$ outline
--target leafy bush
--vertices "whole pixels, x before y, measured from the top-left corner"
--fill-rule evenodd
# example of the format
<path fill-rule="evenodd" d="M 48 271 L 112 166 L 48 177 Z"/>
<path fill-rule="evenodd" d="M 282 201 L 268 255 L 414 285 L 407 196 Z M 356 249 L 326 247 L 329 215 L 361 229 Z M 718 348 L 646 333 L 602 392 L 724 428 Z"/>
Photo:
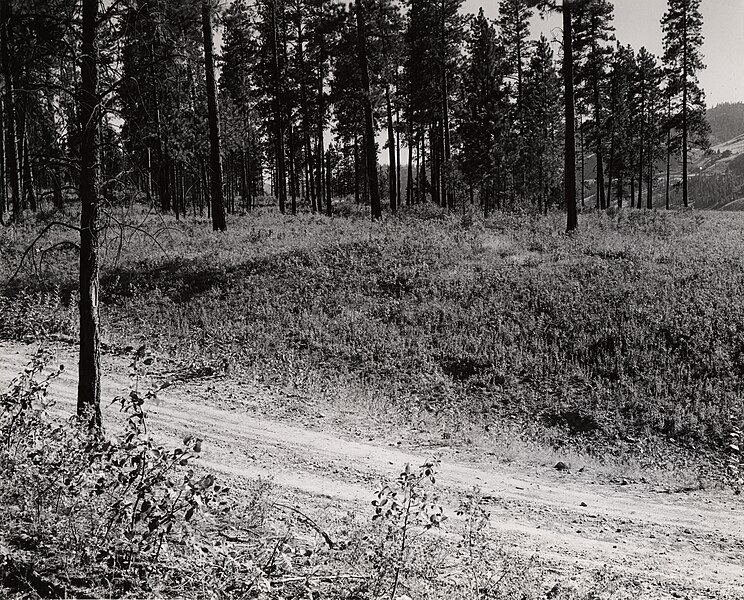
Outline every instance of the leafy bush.
<path fill-rule="evenodd" d="M 63 421 L 48 416 L 47 386 L 63 367 L 37 382 L 48 357 L 40 350 L 27 369 L 11 383 L 9 392 L 0 396 L 0 506 L 7 508 L 0 517 L 1 543 L 10 570 L 3 583 L 12 587 L 22 586 L 31 564 L 40 581 L 57 581 L 56 588 L 74 592 L 77 586 L 96 590 L 102 581 L 108 596 L 132 589 L 149 590 L 152 573 L 161 573 L 165 564 L 181 556 L 194 544 L 191 522 L 203 508 L 219 508 L 224 493 L 211 474 L 202 474 L 190 464 L 200 451 L 200 439 L 186 438 L 181 447 L 169 450 L 155 444 L 147 434 L 143 404 L 153 393 L 142 395 L 133 390 L 129 397 L 118 400 L 129 415 L 124 432 L 109 440 L 90 433 L 78 419 Z"/>

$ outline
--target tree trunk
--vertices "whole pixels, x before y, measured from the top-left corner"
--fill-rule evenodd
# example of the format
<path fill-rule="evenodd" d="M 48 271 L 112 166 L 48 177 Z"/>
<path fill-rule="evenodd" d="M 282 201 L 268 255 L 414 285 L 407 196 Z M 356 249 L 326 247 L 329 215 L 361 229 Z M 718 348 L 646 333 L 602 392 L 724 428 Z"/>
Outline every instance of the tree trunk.
<path fill-rule="evenodd" d="M 212 226 L 214 231 L 226 231 L 226 222 L 223 191 L 223 185 L 220 145 L 219 120 L 216 98 L 216 87 L 214 67 L 212 29 L 210 0 L 202 0 L 202 20 L 204 44 L 206 88 L 207 92 L 210 153 L 211 209 Z"/>
<path fill-rule="evenodd" d="M 11 202 L 13 210 L 13 219 L 19 219 L 21 212 L 20 174 L 18 164 L 15 109 L 10 59 L 10 21 L 12 14 L 12 0 L 0 0 L 0 51 L 5 92 L 5 128 L 7 176 L 10 180 L 11 192 Z"/>
<path fill-rule="evenodd" d="M 669 129 L 667 136 L 666 168 L 665 202 L 666 210 L 670 210 L 670 185 L 671 147 L 671 129 Z"/>
<path fill-rule="evenodd" d="M 79 417 L 87 419 L 91 430 L 100 431 L 102 424 L 100 404 L 101 383 L 99 321 L 98 195 L 97 168 L 98 119 L 96 113 L 99 109 L 98 92 L 98 74 L 96 36 L 98 12 L 98 0 L 82 0 L 82 51 L 81 66 L 80 119 L 81 142 L 80 151 L 80 188 L 79 192 L 81 203 L 80 264 L 79 282 L 80 288 L 80 347 L 77 413 Z"/>
<path fill-rule="evenodd" d="M 644 158 L 645 136 L 644 117 L 645 119 L 644 111 L 645 109 L 642 103 L 641 116 L 641 121 L 640 138 L 639 151 L 638 182 L 638 189 L 637 208 L 642 209 L 643 182 L 644 178 Z"/>
<path fill-rule="evenodd" d="M 370 86 L 367 53 L 366 27 L 364 11 L 361 0 L 355 0 L 357 25 L 357 40 L 359 67 L 361 72 L 361 80 L 365 119 L 365 146 L 367 162 L 367 178 L 370 191 L 371 207 L 371 214 L 373 221 L 382 217 L 377 168 L 377 160 L 372 106 L 370 92 Z"/>
<path fill-rule="evenodd" d="M 445 201 L 441 198 L 439 185 L 440 181 L 439 172 L 440 144 L 438 143 L 439 137 L 437 134 L 438 126 L 438 121 L 430 125 L 429 132 L 430 160 L 431 168 L 431 178 L 432 200 L 435 204 L 445 206 Z"/>
<path fill-rule="evenodd" d="M 286 197 L 286 177 L 284 161 L 285 160 L 282 110 L 281 101 L 281 78 L 279 58 L 277 13 L 276 8 L 276 0 L 271 0 L 272 54 L 273 97 L 275 152 L 275 196 L 278 196 L 280 213 L 285 213 Z"/>
<path fill-rule="evenodd" d="M 391 97 L 389 84 L 386 84 L 386 91 L 387 119 L 388 135 L 389 157 L 389 176 L 390 204 L 391 212 L 396 213 L 398 205 L 398 182 L 397 184 L 398 170 L 396 156 L 396 139 L 393 120 Z"/>
<path fill-rule="evenodd" d="M 326 215 L 330 217 L 333 213 L 332 206 L 332 175 L 331 154 L 330 149 L 326 151 Z"/>
<path fill-rule="evenodd" d="M 595 129 L 596 145 L 595 149 L 596 161 L 596 187 L 599 200 L 599 205 L 601 209 L 607 208 L 604 177 L 603 152 L 602 129 L 600 122 L 601 118 L 601 97 L 599 87 L 599 73 L 594 73 L 594 88 L 593 92 L 594 96 L 595 120 Z"/>
<path fill-rule="evenodd" d="M 289 180 L 291 203 L 291 207 L 290 207 L 292 215 L 297 215 L 297 190 L 298 186 L 295 160 L 294 133 L 294 129 L 291 123 L 289 125 Z"/>
<path fill-rule="evenodd" d="M 5 142 L 3 138 L 4 136 L 0 133 L 0 221 L 0 225 L 5 225 L 4 216 L 7 209 L 7 185 L 5 159 Z M 0 102 L 0 132 L 5 131 L 5 116 L 1 99 Z"/>
<path fill-rule="evenodd" d="M 578 226 L 576 199 L 575 148 L 575 123 L 573 63 L 572 5 L 571 0 L 563 0 L 563 18 L 564 48 L 563 71 L 564 85 L 565 121 L 566 125 L 565 130 L 564 179 L 564 195 L 567 212 L 567 232 L 573 232 Z"/>
<path fill-rule="evenodd" d="M 688 52 L 687 29 L 687 3 L 684 3 L 683 9 L 684 13 L 683 20 L 683 40 L 682 44 L 683 60 L 683 83 L 682 120 L 682 167 L 683 205 L 686 209 L 689 205 L 688 194 Z"/>
<path fill-rule="evenodd" d="M 647 201 L 646 208 L 650 210 L 653 208 L 653 201 L 652 197 L 653 191 L 653 162 L 654 164 L 652 153 L 650 147 L 647 155 L 648 155 L 647 194 Z"/>
<path fill-rule="evenodd" d="M 315 212 L 317 208 L 313 163 L 313 155 L 311 137 L 310 113 L 307 95 L 307 85 L 304 74 L 305 72 L 304 43 L 301 17 L 297 25 L 297 52 L 299 67 L 301 75 L 300 96 L 300 106 L 302 114 L 302 133 L 305 147 L 307 168 L 307 178 L 309 181 L 306 194 L 310 196 L 312 212 Z"/>
<path fill-rule="evenodd" d="M 360 185 L 359 170 L 360 172 L 359 163 L 359 145 L 358 138 L 355 134 L 354 141 L 354 187 L 355 203 L 358 204 L 360 203 Z"/>
<path fill-rule="evenodd" d="M 413 202 L 413 187 L 414 183 L 413 172 L 413 152 L 414 148 L 413 131 L 412 121 L 409 116 L 408 125 L 408 158 L 407 179 L 406 192 L 407 190 L 406 203 L 410 206 Z"/>
<path fill-rule="evenodd" d="M 401 180 L 402 176 L 401 162 L 400 125 L 400 111 L 396 105 L 396 133 L 395 137 L 396 143 L 396 180 L 397 184 L 396 191 L 396 196 L 398 207 L 402 204 L 401 188 L 402 188 Z"/>
<path fill-rule="evenodd" d="M 585 206 L 585 193 L 586 189 L 585 168 L 586 165 L 585 160 L 585 146 L 583 124 L 581 114 L 579 117 L 579 135 L 581 158 L 581 179 L 580 183 L 581 197 L 581 204 L 582 210 Z M 599 199 L 597 194 L 595 192 L 595 207 L 599 210 Z"/>

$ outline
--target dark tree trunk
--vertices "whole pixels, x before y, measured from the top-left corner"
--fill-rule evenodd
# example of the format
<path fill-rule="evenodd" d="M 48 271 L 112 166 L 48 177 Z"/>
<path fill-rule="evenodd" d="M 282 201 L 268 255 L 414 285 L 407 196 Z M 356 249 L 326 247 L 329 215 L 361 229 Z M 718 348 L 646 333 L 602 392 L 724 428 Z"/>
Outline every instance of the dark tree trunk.
<path fill-rule="evenodd" d="M 11 202 L 13 210 L 13 219 L 18 219 L 21 212 L 20 174 L 18 164 L 15 108 L 13 94 L 13 83 L 10 60 L 10 38 L 12 34 L 10 30 L 10 21 L 12 14 L 12 0 L 0 0 L 0 51 L 5 92 L 5 128 L 7 176 L 10 180 L 11 194 Z"/>
<path fill-rule="evenodd" d="M 81 202 L 80 265 L 79 281 L 80 289 L 80 348 L 77 411 L 79 417 L 87 419 L 91 430 L 100 431 L 102 425 L 100 404 L 101 384 L 99 322 L 98 192 L 97 169 L 98 118 L 96 113 L 99 108 L 98 93 L 98 74 L 96 36 L 98 12 L 98 0 L 82 0 L 82 52 L 81 67 L 80 120 L 81 141 L 80 148 L 80 188 L 79 193 Z"/>
<path fill-rule="evenodd" d="M 599 200 L 599 205 L 601 209 L 607 208 L 604 177 L 603 150 L 603 135 L 601 124 L 601 96 L 599 86 L 599 75 L 595 72 L 594 79 L 594 88 L 593 92 L 594 96 L 595 120 L 595 129 L 596 145 L 595 149 L 596 159 L 596 187 Z"/>
<path fill-rule="evenodd" d="M 0 133 L 0 220 L 0 224 L 5 225 L 4 215 L 7 210 L 7 185 L 5 159 L 5 142 L 3 138 L 4 136 Z M 5 116 L 1 99 L 0 102 L 0 132 L 5 131 Z"/>
<path fill-rule="evenodd" d="M 289 179 L 291 203 L 291 207 L 290 207 L 292 215 L 297 215 L 297 193 L 298 185 L 295 160 L 294 133 L 294 128 L 290 122 L 289 129 Z"/>
<path fill-rule="evenodd" d="M 567 212 L 567 232 L 573 232 L 578 226 L 576 199 L 575 150 L 575 119 L 574 96 L 573 65 L 572 0 L 563 0 L 563 10 L 564 54 L 563 65 L 565 116 L 566 127 L 565 138 L 564 173 L 565 184 L 564 195 Z"/>
<path fill-rule="evenodd" d="M 279 58 L 279 48 L 276 0 L 271 0 L 272 34 L 272 60 L 273 92 L 275 159 L 275 186 L 274 195 L 278 196 L 280 213 L 285 213 L 286 197 L 286 182 L 284 142 L 284 132 L 281 99 L 281 76 Z"/>
<path fill-rule="evenodd" d="M 442 59 L 441 70 L 441 88 L 442 92 L 441 109 L 442 143 L 440 147 L 442 151 L 437 161 L 440 191 L 443 206 L 454 208 L 454 194 L 450 187 L 447 169 L 451 160 L 451 140 L 449 114 L 449 80 L 446 59 L 446 50 L 447 46 L 445 14 L 445 2 L 442 0 L 440 30 Z"/>
<path fill-rule="evenodd" d="M 451 162 L 451 138 L 449 114 L 449 102 L 448 79 L 446 69 L 443 78 L 443 149 L 444 153 L 443 160 L 443 164 L 440 163 L 439 168 L 441 175 L 443 200 L 450 209 L 454 209 L 454 191 L 450 183 L 448 170 Z"/>
<path fill-rule="evenodd" d="M 325 170 L 326 174 L 326 186 L 325 184 L 326 192 L 326 215 L 330 217 L 333 213 L 332 204 L 332 175 L 331 154 L 330 149 L 326 153 L 326 166 Z"/>
<path fill-rule="evenodd" d="M 324 92 L 325 68 L 325 36 L 321 33 L 319 44 L 318 82 L 318 111 L 317 134 L 317 182 L 317 195 L 318 211 L 321 212 L 322 208 L 324 195 L 323 191 L 324 183 L 324 138 L 325 116 L 325 96 Z M 320 12 L 322 17 L 324 10 L 324 2 L 321 0 L 320 5 Z"/>
<path fill-rule="evenodd" d="M 250 194 L 248 184 L 248 162 L 246 150 L 244 146 L 241 150 L 240 172 L 241 198 L 241 202 L 245 210 L 250 210 Z"/>
<path fill-rule="evenodd" d="M 413 152 L 414 146 L 412 120 L 409 117 L 408 124 L 408 157 L 407 180 L 406 191 L 407 189 L 406 201 L 407 205 L 411 205 L 413 201 L 413 187 L 414 183 L 413 172 Z"/>
<path fill-rule="evenodd" d="M 305 71 L 304 44 L 302 24 L 301 19 L 297 24 L 297 52 L 299 67 L 301 73 L 300 98 L 300 106 L 302 113 L 302 134 L 306 153 L 307 175 L 308 182 L 306 194 L 310 196 L 312 211 L 315 212 L 317 208 L 315 183 L 314 180 L 313 157 L 311 134 L 310 113 L 307 95 L 307 83 L 304 75 Z"/>
<path fill-rule="evenodd" d="M 359 156 L 359 145 L 358 138 L 355 134 L 354 143 L 354 186 L 355 202 L 358 204 L 360 201 L 360 181 L 359 174 L 360 170 L 359 163 L 360 163 Z"/>
<path fill-rule="evenodd" d="M 432 200 L 436 205 L 446 206 L 444 201 L 440 195 L 440 181 L 439 172 L 440 145 L 438 142 L 437 128 L 437 123 L 430 125 L 429 133 L 429 137 L 431 173 Z"/>
<path fill-rule="evenodd" d="M 37 199 L 34 187 L 34 181 L 30 158 L 30 153 L 28 139 L 28 132 L 26 131 L 23 138 L 23 154 L 24 158 L 23 163 L 23 173 L 25 200 L 28 204 L 29 207 L 32 212 L 37 212 Z"/>
<path fill-rule="evenodd" d="M 585 206 L 585 198 L 586 186 L 585 169 L 586 165 L 585 160 L 585 149 L 584 132 L 582 118 L 580 115 L 579 130 L 579 138 L 581 158 L 581 179 L 580 183 L 581 197 L 581 204 L 582 210 Z M 599 210 L 599 197 L 595 192 L 595 207 Z"/>
<path fill-rule="evenodd" d="M 357 25 L 357 37 L 358 57 L 361 74 L 362 93 L 364 106 L 365 120 L 365 146 L 367 162 L 367 179 L 370 191 L 371 213 L 373 221 L 382 217 L 377 168 L 377 160 L 374 128 L 368 65 L 365 15 L 361 0 L 355 0 Z"/>
<path fill-rule="evenodd" d="M 666 164 L 666 171 L 665 194 L 665 204 L 666 210 L 670 210 L 670 178 L 671 156 L 671 152 L 670 148 L 671 144 L 671 130 L 668 130 L 667 141 Z"/>
<path fill-rule="evenodd" d="M 688 51 L 687 28 L 687 9 L 685 4 L 683 8 L 684 13 L 683 20 L 683 40 L 682 44 L 683 62 L 683 78 L 682 83 L 683 87 L 682 112 L 682 171 L 683 205 L 686 209 L 689 205 L 688 194 Z"/>
<path fill-rule="evenodd" d="M 650 210 L 653 208 L 653 165 L 654 167 L 653 152 L 649 146 L 647 153 L 648 159 L 647 184 L 647 197 L 646 208 Z"/>
<path fill-rule="evenodd" d="M 213 47 L 210 0 L 202 0 L 202 19 L 204 43 L 205 67 L 208 109 L 209 136 L 210 142 L 210 168 L 211 190 L 211 217 L 214 231 L 226 231 L 226 222 L 222 183 L 222 171 L 220 147 L 219 119 L 217 109 L 213 51 Z"/>
<path fill-rule="evenodd" d="M 398 205 L 398 182 L 397 184 L 398 170 L 396 156 L 396 139 L 393 119 L 391 97 L 389 84 L 386 84 L 386 91 L 387 119 L 388 135 L 389 157 L 389 176 L 390 204 L 391 212 L 396 213 Z"/>

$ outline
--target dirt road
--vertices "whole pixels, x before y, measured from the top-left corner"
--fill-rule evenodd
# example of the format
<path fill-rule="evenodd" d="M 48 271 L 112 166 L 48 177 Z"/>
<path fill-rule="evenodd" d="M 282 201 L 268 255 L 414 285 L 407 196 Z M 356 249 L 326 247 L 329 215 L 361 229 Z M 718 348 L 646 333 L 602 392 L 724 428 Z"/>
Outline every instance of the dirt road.
<path fill-rule="evenodd" d="M 521 554 L 534 555 L 562 580 L 602 569 L 634 584 L 634 597 L 649 598 L 699 598 L 744 599 L 744 503 L 728 490 L 662 494 L 642 484 L 603 485 L 589 472 L 556 471 L 549 467 L 508 467 L 466 459 L 454 451 L 444 449 L 438 477 L 446 502 L 456 503 L 456 498 L 478 486 L 488 500 L 493 530 L 505 547 Z M 227 378 L 175 384 L 160 394 L 160 403 L 150 408 L 150 422 L 154 435 L 165 443 L 192 432 L 205 439 L 202 462 L 217 471 L 238 478 L 271 477 L 277 484 L 319 501 L 327 500 L 359 510 L 369 510 L 369 503 L 381 481 L 394 477 L 405 463 L 420 464 L 431 457 L 427 452 L 399 448 L 330 431 L 311 430 L 298 424 L 269 420 L 249 414 L 250 401 L 220 404 L 212 401 L 221 394 L 236 396 L 236 387 Z M 76 390 L 75 349 L 62 347 L 58 359 L 68 367 L 50 389 L 60 411 L 72 412 Z M 130 390 L 127 358 L 105 356 L 104 399 Z M 36 347 L 0 344 L 0 382 L 10 382 Z M 114 406 L 104 412 L 106 422 L 115 423 L 120 417 Z"/>

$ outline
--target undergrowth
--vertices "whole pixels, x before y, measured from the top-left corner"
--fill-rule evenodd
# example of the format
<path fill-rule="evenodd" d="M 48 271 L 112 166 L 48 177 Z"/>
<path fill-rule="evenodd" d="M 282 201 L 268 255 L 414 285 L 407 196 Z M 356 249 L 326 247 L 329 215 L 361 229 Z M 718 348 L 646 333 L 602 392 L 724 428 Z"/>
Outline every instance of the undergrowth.
<path fill-rule="evenodd" d="M 566 444 L 601 455 L 620 442 L 629 443 L 633 451 L 656 462 L 654 443 L 672 444 L 692 457 L 726 448 L 732 427 L 744 420 L 741 397 L 744 368 L 744 273 L 741 247 L 744 219 L 736 215 L 631 211 L 585 215 L 579 235 L 564 236 L 560 215 L 499 214 L 485 222 L 426 207 L 374 225 L 359 217 L 329 219 L 318 215 L 282 216 L 271 212 L 232 219 L 229 233 L 214 237 L 203 222 L 155 221 L 144 226 L 159 234 L 160 249 L 146 235 L 133 232 L 119 254 L 111 248 L 102 286 L 104 337 L 109 345 L 128 343 L 134 330 L 181 366 L 202 362 L 228 366 L 234 376 L 252 381 L 332 392 L 343 387 L 368 391 L 407 422 L 422 418 L 450 441 L 468 441 L 472 427 L 495 431 L 503 421 L 525 423 L 524 432 L 538 430 L 555 446 Z M 7 338 L 74 331 L 71 288 L 49 257 L 43 287 L 27 272 L 22 302 L 11 296 L 0 299 L 8 309 L 0 318 L 0 334 Z M 4 241 L 3 273 L 11 271 L 20 254 L 23 240 Z"/>
<path fill-rule="evenodd" d="M 149 360 L 142 348 L 132 355 L 136 383 L 129 396 L 116 399 L 126 416 L 123 429 L 114 436 L 93 435 L 85 426 L 87 419 L 62 420 L 49 415 L 53 402 L 47 387 L 63 370 L 62 365 L 50 373 L 44 369 L 49 356 L 40 350 L 24 372 L 15 379 L 0 400 L 0 594 L 7 598 L 78 597 L 298 600 L 308 598 L 371 600 L 417 598 L 514 598 L 516 593 L 525 600 L 544 598 L 543 567 L 505 551 L 490 530 L 491 524 L 478 491 L 466 498 L 457 513 L 460 521 L 447 528 L 448 518 L 438 501 L 435 460 L 417 468 L 407 465 L 397 479 L 385 485 L 375 495 L 368 512 L 351 513 L 330 527 L 304 508 L 276 500 L 270 480 L 239 481 L 239 490 L 231 491 L 196 464 L 202 441 L 191 436 L 172 450 L 156 444 L 147 432 L 146 407 L 156 399 L 156 391 L 139 392 L 136 371 Z"/>

